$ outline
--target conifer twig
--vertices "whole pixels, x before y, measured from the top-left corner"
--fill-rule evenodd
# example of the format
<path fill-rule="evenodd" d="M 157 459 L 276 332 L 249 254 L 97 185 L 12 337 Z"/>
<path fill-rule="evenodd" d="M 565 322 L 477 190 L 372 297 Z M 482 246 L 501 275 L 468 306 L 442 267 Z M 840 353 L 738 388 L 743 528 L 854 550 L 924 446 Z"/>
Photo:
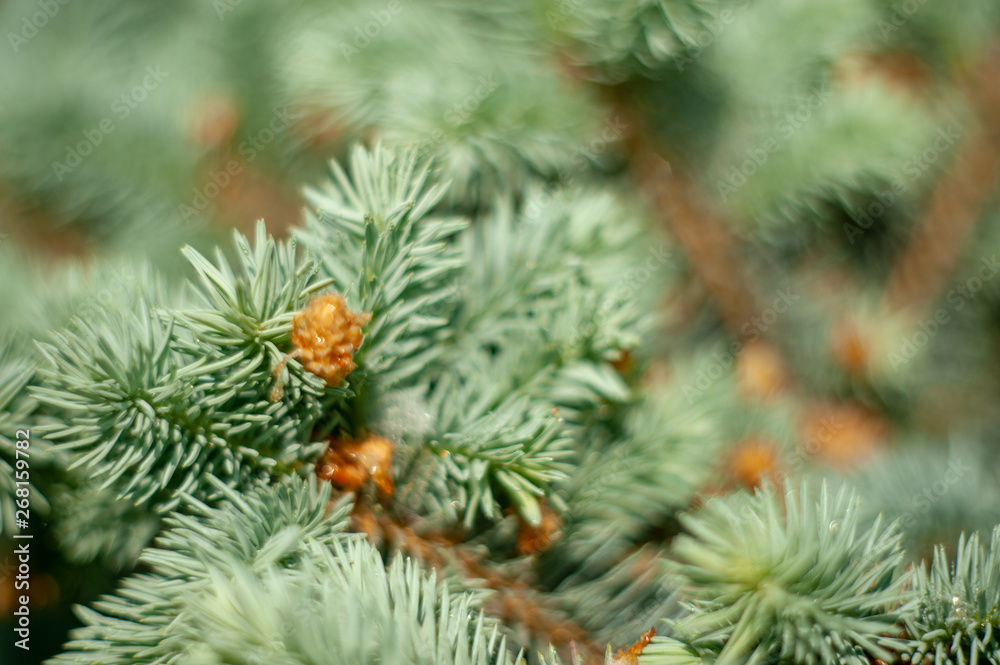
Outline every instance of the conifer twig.
<path fill-rule="evenodd" d="M 711 208 L 697 183 L 681 168 L 675 168 L 664 156 L 670 152 L 657 141 L 630 109 L 634 106 L 618 96 L 625 94 L 618 88 L 605 90 L 617 115 L 627 118 L 628 130 L 623 139 L 633 177 L 650 195 L 671 233 L 689 258 L 691 269 L 712 296 L 727 329 L 735 336 L 741 336 L 741 329 L 754 313 L 755 299 L 749 272 L 742 264 L 738 242 L 726 225 Z"/>
<path fill-rule="evenodd" d="M 466 577 L 483 580 L 487 587 L 497 592 L 495 597 L 487 601 L 485 609 L 487 613 L 498 618 L 508 625 L 525 625 L 546 641 L 558 647 L 573 645 L 582 646 L 584 651 L 582 662 L 586 664 L 603 662 L 604 650 L 592 640 L 587 631 L 571 620 L 555 618 L 529 585 L 521 581 L 511 579 L 484 564 L 472 553 L 457 547 L 455 543 L 441 536 L 424 537 L 408 526 L 402 526 L 384 516 L 379 521 L 379 525 L 389 541 L 395 543 L 436 569 L 443 569 L 448 559 L 452 560 Z"/>
<path fill-rule="evenodd" d="M 653 195 L 660 210 L 664 211 L 669 229 L 689 257 L 692 269 L 715 300 L 724 323 L 733 335 L 740 336 L 742 327 L 753 316 L 755 299 L 752 292 L 748 273 L 741 264 L 738 244 L 723 222 L 712 213 L 694 181 L 683 172 L 671 169 L 670 164 L 656 154 L 651 153 L 633 160 L 646 187 Z"/>

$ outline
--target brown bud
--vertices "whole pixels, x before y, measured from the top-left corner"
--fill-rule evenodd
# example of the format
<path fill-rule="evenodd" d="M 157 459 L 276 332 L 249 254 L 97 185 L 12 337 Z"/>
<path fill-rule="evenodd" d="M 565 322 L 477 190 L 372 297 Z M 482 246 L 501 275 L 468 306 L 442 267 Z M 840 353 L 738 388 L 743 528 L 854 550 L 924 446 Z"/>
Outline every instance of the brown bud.
<path fill-rule="evenodd" d="M 738 483 L 749 488 L 757 487 L 764 480 L 774 480 L 779 476 L 781 464 L 781 455 L 773 443 L 764 439 L 755 437 L 749 437 L 739 442 L 731 452 L 727 460 L 727 472 Z"/>
<path fill-rule="evenodd" d="M 638 665 L 638 659 L 642 652 L 644 647 L 648 645 L 656 634 L 656 629 L 652 628 L 642 635 L 636 643 L 627 648 L 620 649 L 611 660 L 612 665 Z"/>
<path fill-rule="evenodd" d="M 542 521 L 537 527 L 530 524 L 520 516 L 516 547 L 519 554 L 528 555 L 544 551 L 552 545 L 558 537 L 561 524 L 558 514 L 545 502 L 541 502 Z"/>
<path fill-rule="evenodd" d="M 296 350 L 294 354 L 308 371 L 324 379 L 329 386 L 337 386 L 356 366 L 353 357 L 363 340 L 362 326 L 371 320 L 370 314 L 365 313 L 355 314 L 349 310 L 343 297 L 335 293 L 314 296 L 304 309 L 298 312 L 293 319 L 291 338 Z"/>
<path fill-rule="evenodd" d="M 738 384 L 741 395 L 747 399 L 766 400 L 778 394 L 789 385 L 790 379 L 779 351 L 771 344 L 762 340 L 756 340 L 747 344 L 737 358 L 737 370 Z"/>
<path fill-rule="evenodd" d="M 370 480 L 375 484 L 380 500 L 390 499 L 394 491 L 394 484 L 392 478 L 392 462 L 393 444 L 386 439 L 373 433 L 361 440 L 338 438 L 332 439 L 327 450 L 317 464 L 317 476 L 322 480 L 331 482 L 337 489 L 347 492 L 357 492 Z"/>

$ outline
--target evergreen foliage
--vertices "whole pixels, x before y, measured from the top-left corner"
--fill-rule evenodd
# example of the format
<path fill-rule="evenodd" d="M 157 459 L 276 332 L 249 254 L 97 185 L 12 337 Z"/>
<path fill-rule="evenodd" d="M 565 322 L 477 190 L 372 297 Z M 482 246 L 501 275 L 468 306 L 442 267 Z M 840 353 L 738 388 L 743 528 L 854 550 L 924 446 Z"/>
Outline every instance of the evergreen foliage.
<path fill-rule="evenodd" d="M 998 662 L 1000 654 L 994 632 L 998 626 L 1000 603 L 1000 529 L 994 529 L 988 545 L 981 541 L 978 533 L 960 537 L 955 555 L 951 566 L 944 546 L 938 546 L 929 567 L 922 565 L 917 574 L 917 587 L 920 591 L 918 610 L 906 621 L 907 631 L 914 637 L 915 647 L 903 653 L 903 657 L 915 663 L 932 657 L 935 663 L 977 663 L 982 659 L 991 664 Z"/>
<path fill-rule="evenodd" d="M 69 642 L 54 656 L 63 625 L 39 652 L 54 663 L 396 663 L 632 665 L 867 665 L 871 662 L 999 665 L 1000 477 L 995 459 L 1000 265 L 996 259 L 1000 13 L 994 0 L 961 0 L 953 5 L 875 0 L 502 0 L 486 5 L 458 0 L 226 0 L 153 3 L 16 0 L 0 5 L 0 32 L 13 53 L 0 81 L 0 465 L 0 566 L 14 535 L 32 534 L 32 650 L 49 616 L 77 616 Z M 30 430 L 30 481 L 22 480 L 18 438 Z M 0 622 L 6 628 L 12 598 L 0 592 Z M 28 498 L 30 526 L 14 511 Z"/>
<path fill-rule="evenodd" d="M 567 36 L 580 43 L 580 56 L 585 63 L 604 67 L 622 77 L 631 65 L 651 69 L 700 45 L 698 40 L 707 29 L 709 22 L 725 10 L 732 11 L 731 7 L 738 7 L 745 3 L 711 0 L 631 0 L 627 2 L 550 2 L 542 3 L 545 10 L 545 19 L 553 31 Z"/>
<path fill-rule="evenodd" d="M 38 509 L 46 509 L 46 503 L 33 480 L 26 485 L 18 486 L 17 481 L 31 475 L 23 472 L 29 465 L 24 449 L 21 456 L 17 455 L 18 442 L 30 439 L 29 433 L 24 433 L 23 427 L 33 410 L 33 403 L 20 397 L 24 387 L 33 378 L 33 371 L 27 363 L 8 357 L 5 352 L 0 358 L 0 407 L 0 533 L 7 534 L 15 532 L 16 500 L 26 498 Z M 43 456 L 35 461 L 37 469 L 45 462 L 43 447 Z M 16 493 L 18 487 L 25 488 L 27 492 Z M 18 459 L 24 460 L 18 465 Z"/>
<path fill-rule="evenodd" d="M 810 662 L 866 662 L 869 656 L 890 660 L 892 648 L 903 643 L 889 638 L 900 633 L 895 623 L 907 613 L 912 594 L 907 588 L 911 576 L 903 570 L 904 556 L 897 527 L 877 523 L 865 530 L 859 523 L 859 505 L 856 496 L 844 488 L 834 494 L 824 484 L 817 493 L 805 484 L 798 489 L 787 487 L 783 497 L 768 486 L 753 496 L 736 495 L 728 499 L 711 499 L 701 511 L 680 518 L 690 535 L 678 536 L 672 548 L 676 563 L 671 567 L 691 601 L 688 612 L 672 625 L 674 633 L 693 650 L 717 663 Z"/>

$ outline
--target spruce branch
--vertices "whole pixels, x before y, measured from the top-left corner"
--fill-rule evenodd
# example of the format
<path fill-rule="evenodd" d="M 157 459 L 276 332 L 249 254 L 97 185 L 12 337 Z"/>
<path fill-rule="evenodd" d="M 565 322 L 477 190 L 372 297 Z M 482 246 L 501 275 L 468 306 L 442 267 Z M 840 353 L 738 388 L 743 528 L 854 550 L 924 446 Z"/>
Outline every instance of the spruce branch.
<path fill-rule="evenodd" d="M 426 5 L 412 4 L 393 18 L 385 33 L 393 36 L 375 40 L 358 50 L 354 29 L 372 19 L 364 3 L 348 3 L 307 26 L 282 59 L 291 93 L 314 108 L 320 132 L 332 135 L 338 143 L 346 135 L 375 137 L 393 148 L 409 148 L 434 161 L 443 179 L 451 182 L 444 202 L 454 209 L 470 211 L 483 209 L 498 195 L 518 194 L 536 178 L 553 180 L 580 160 L 580 146 L 601 130 L 598 109 L 589 97 L 565 82 L 551 66 L 552 49 L 545 43 L 532 6 L 519 1 L 480 7 L 440 0 Z M 432 43 L 449 44 L 448 53 L 427 47 Z"/>
<path fill-rule="evenodd" d="M 133 568 L 143 548 L 147 546 L 161 529 L 161 516 L 143 506 L 138 506 L 120 499 L 117 492 L 111 489 L 102 489 L 79 469 L 67 474 L 67 479 L 47 491 L 53 504 L 60 506 L 59 511 L 51 515 L 48 529 L 57 542 L 62 553 L 68 561 L 84 565 L 98 560 L 107 570 L 115 572 Z"/>
<path fill-rule="evenodd" d="M 419 535 L 413 528 L 400 525 L 383 517 L 378 523 L 389 543 L 439 571 L 458 571 L 462 576 L 464 585 L 493 590 L 493 595 L 483 597 L 484 608 L 490 615 L 502 620 L 507 627 L 523 627 L 552 646 L 550 657 L 561 663 L 555 647 L 583 648 L 586 662 L 599 662 L 604 651 L 586 630 L 565 615 L 565 611 L 538 590 L 506 573 L 498 567 L 490 564 L 479 554 L 467 547 L 437 535 Z"/>
<path fill-rule="evenodd" d="M 313 267 L 308 260 L 298 261 L 293 245 L 278 246 L 259 226 L 256 247 L 237 235 L 240 264 L 235 272 L 220 252 L 216 266 L 193 250 L 186 251 L 202 283 L 194 291 L 201 307 L 175 307 L 150 301 L 156 290 L 140 296 L 133 309 L 90 310 L 67 330 L 53 334 L 52 341 L 38 345 L 46 361 L 32 392 L 57 418 L 41 430 L 59 444 L 55 449 L 71 451 L 70 469 L 86 468 L 99 483 L 99 489 L 113 489 L 119 497 L 162 514 L 176 507 L 181 491 L 205 497 L 212 493 L 207 480 L 218 477 L 228 485 L 246 487 L 301 467 L 320 453 L 323 443 L 309 441 L 312 427 L 331 402 L 344 397 L 343 389 L 327 390 L 319 380 L 297 367 L 285 402 L 274 404 L 268 398 L 273 369 L 282 360 L 278 344 L 288 337 L 293 310 L 313 291 L 326 283 L 312 280 Z"/>
<path fill-rule="evenodd" d="M 195 304 L 172 312 L 188 334 L 177 336 L 176 346 L 193 359 L 178 371 L 178 377 L 190 383 L 194 392 L 208 396 L 204 403 L 209 408 L 239 403 L 243 422 L 236 421 L 228 436 L 242 435 L 258 451 L 273 448 L 278 440 L 290 446 L 309 438 L 318 420 L 349 393 L 343 386 L 327 386 L 299 362 L 288 362 L 283 350 L 290 346 L 293 319 L 313 294 L 329 285 L 333 279 L 317 277 L 319 265 L 308 256 L 300 256 L 294 242 L 275 242 L 261 221 L 257 225 L 253 244 L 239 233 L 234 233 L 236 269 L 218 248 L 214 264 L 191 246 L 182 250 L 198 277 L 192 285 Z M 317 451 L 315 444 L 305 456 Z"/>
<path fill-rule="evenodd" d="M 639 665 L 705 665 L 712 662 L 710 658 L 706 658 L 697 650 L 682 640 L 666 636 L 657 636 L 652 638 L 651 643 L 644 648 L 638 659 Z"/>
<path fill-rule="evenodd" d="M 908 441 L 905 445 L 872 459 L 865 467 L 851 474 L 849 480 L 862 498 L 864 517 L 870 524 L 881 514 L 887 519 L 899 520 L 904 544 L 912 561 L 930 558 L 939 543 L 955 543 L 963 532 L 987 531 L 1000 522 L 1000 489 L 990 456 L 970 441 L 954 441 L 944 450 L 920 441 Z"/>
<path fill-rule="evenodd" d="M 599 644 L 619 644 L 637 640 L 652 626 L 656 626 L 661 620 L 678 614 L 680 594 L 663 577 L 664 552 L 652 544 L 647 544 L 632 552 L 602 574 L 590 580 L 568 579 L 550 592 L 558 606 L 591 634 L 593 641 Z"/>
<path fill-rule="evenodd" d="M 208 664 L 258 665 L 280 662 L 320 665 L 327 662 L 420 664 L 435 663 L 462 665 L 507 665 L 512 662 L 503 637 L 479 615 L 474 615 L 469 594 L 450 595 L 432 575 L 424 575 L 412 561 L 396 561 L 387 570 L 378 552 L 365 542 L 350 541 L 336 544 L 299 571 L 272 569 L 260 574 L 238 569 L 230 580 L 217 574 L 210 589 L 187 603 L 179 626 L 189 645 L 190 662 Z"/>
<path fill-rule="evenodd" d="M 174 661 L 193 644 L 178 629 L 178 618 L 186 612 L 187 604 L 220 585 L 219 574 L 229 579 L 244 573 L 261 574 L 277 566 L 305 568 L 320 552 L 326 552 L 344 529 L 351 503 L 341 500 L 328 511 L 330 489 L 294 477 L 273 487 L 259 489 L 243 494 L 216 482 L 214 487 L 224 498 L 219 507 L 212 508 L 187 495 L 179 500 L 192 515 L 173 513 L 165 519 L 167 528 L 154 547 L 145 550 L 138 561 L 150 571 L 126 578 L 116 594 L 105 596 L 90 608 L 77 608 L 84 626 L 73 631 L 65 652 L 56 657 L 52 663 L 131 664 Z"/>
<path fill-rule="evenodd" d="M 466 225 L 465 221 L 428 215 L 446 191 L 442 185 L 426 185 L 430 172 L 427 165 L 418 163 L 415 151 L 396 153 L 380 146 L 369 152 L 359 146 L 351 155 L 351 179 L 337 164 L 332 165 L 336 182 L 323 190 L 311 190 L 307 196 L 317 212 L 308 216 L 304 228 L 295 234 L 321 263 L 323 270 L 343 289 L 345 298 L 372 316 L 363 345 L 355 357 L 364 375 L 375 381 L 380 392 L 412 379 L 441 352 L 433 342 L 435 333 L 448 322 L 432 312 L 449 297 L 449 276 L 462 264 L 456 248 L 445 243 Z"/>
<path fill-rule="evenodd" d="M 215 265 L 189 245 L 182 251 L 195 270 L 198 279 L 193 290 L 201 308 L 188 307 L 178 313 L 178 318 L 197 340 L 189 350 L 199 361 L 181 372 L 182 377 L 208 374 L 203 366 L 211 366 L 211 378 L 224 387 L 246 385 L 250 376 L 271 371 L 281 360 L 279 345 L 287 345 L 294 313 L 302 308 L 308 296 L 331 284 L 332 279 L 314 279 L 319 267 L 310 259 L 299 259 L 294 242 L 277 244 L 268 234 L 261 220 L 257 225 L 253 244 L 239 233 L 235 233 L 234 241 L 238 263 L 234 271 L 225 255 L 217 248 Z M 293 390 L 301 388 L 315 398 L 322 394 L 308 373 L 298 371 L 289 386 Z M 235 368 L 231 375 L 222 374 L 221 370 Z"/>
<path fill-rule="evenodd" d="M 763 110 L 764 122 L 743 124 L 730 140 L 732 151 L 716 159 L 716 187 L 730 218 L 765 244 L 799 251 L 817 240 L 809 236 L 816 223 L 828 224 L 825 209 L 863 210 L 873 196 L 913 179 L 905 170 L 908 161 L 935 139 L 935 130 L 931 114 L 913 103 L 911 99 L 882 83 L 854 84 L 838 81 L 825 83 L 813 93 L 799 92 L 789 100 L 773 103 L 777 108 Z M 778 146 L 752 174 L 742 186 L 734 187 L 734 171 L 749 151 L 763 145 Z M 788 136 L 787 119 L 804 108 L 810 112 L 810 118 Z M 900 208 L 915 201 L 917 186 L 898 192 Z M 829 224 L 830 233 L 850 229 L 865 233 L 855 223 L 841 229 Z M 894 229 L 901 237 L 908 229 Z"/>
<path fill-rule="evenodd" d="M 544 189 L 530 186 L 520 207 L 505 198 L 498 199 L 487 215 L 460 237 L 466 264 L 456 283 L 457 308 L 449 329 L 456 359 L 464 356 L 471 344 L 493 344 L 508 338 L 511 328 L 531 328 L 525 317 L 541 319 L 533 328 L 546 330 L 543 347 L 555 347 L 560 363 L 591 355 L 612 360 L 612 352 L 632 348 L 652 329 L 654 319 L 649 314 L 657 283 L 668 282 L 674 273 L 673 246 L 665 241 L 651 252 L 648 245 L 649 221 L 641 207 L 631 204 L 617 190 L 574 187 Z M 652 260 L 652 269 L 643 283 L 627 279 L 640 267 Z"/>
<path fill-rule="evenodd" d="M 439 342 L 445 354 L 424 372 L 429 388 L 425 401 L 433 423 L 420 446 L 404 445 L 399 458 L 408 481 L 401 486 L 400 503 L 426 506 L 471 525 L 479 512 L 489 520 L 498 521 L 502 504 L 497 502 L 498 491 L 511 501 L 530 525 L 540 522 L 538 498 L 544 496 L 562 505 L 553 488 L 566 477 L 574 439 L 584 436 L 584 427 L 609 416 L 601 414 L 627 405 L 634 396 L 609 362 L 639 344 L 656 319 L 650 314 L 652 285 L 627 283 L 625 277 L 650 257 L 641 244 L 643 218 L 610 191 L 584 192 L 574 188 L 547 195 L 534 189 L 518 209 L 505 199 L 458 239 L 464 261 L 457 282 L 448 323 Z M 654 268 L 663 268 L 662 279 L 670 279 L 670 250 L 661 245 Z"/>
<path fill-rule="evenodd" d="M 87 320 L 78 320 L 74 329 L 53 334 L 51 343 L 39 343 L 39 350 L 47 362 L 38 371 L 44 381 L 32 390 L 34 397 L 62 417 L 42 430 L 61 449 L 75 452 L 70 468 L 85 466 L 102 479 L 102 489 L 115 485 L 121 496 L 131 495 L 137 503 L 154 502 L 164 513 L 177 504 L 171 492 L 193 489 L 198 482 L 198 459 L 191 459 L 193 451 L 205 465 L 204 452 L 227 449 L 227 442 L 186 408 L 186 386 L 176 378 L 184 359 L 171 345 L 172 320 L 163 320 L 153 304 L 141 300 L 135 312 L 104 311 Z"/>
<path fill-rule="evenodd" d="M 702 655 L 720 664 L 772 662 L 775 658 L 796 663 L 841 662 L 865 665 L 870 657 L 891 660 L 891 650 L 905 645 L 896 622 L 907 614 L 913 597 L 897 525 L 883 526 L 880 519 L 864 530 L 859 523 L 859 501 L 846 487 L 834 493 L 824 485 L 817 491 L 804 482 L 798 490 L 788 485 L 783 496 L 768 486 L 754 494 L 710 499 L 700 511 L 680 516 L 681 523 L 689 533 L 674 540 L 672 570 L 691 602 L 687 614 L 672 624 L 676 636 Z"/>
<path fill-rule="evenodd" d="M 475 595 L 452 592 L 433 575 L 424 574 L 413 561 L 398 559 L 387 567 L 378 551 L 367 543 L 343 533 L 351 503 L 342 499 L 329 509 L 330 488 L 292 477 L 277 485 L 243 494 L 217 483 L 225 500 L 215 509 L 187 496 L 183 502 L 192 515 L 174 514 L 166 519 L 170 529 L 140 558 L 150 572 L 127 578 L 119 592 L 96 603 L 93 610 L 79 610 L 85 626 L 75 631 L 66 651 L 51 662 L 56 663 L 126 664 L 172 662 L 259 664 L 278 662 L 318 665 L 330 661 L 368 663 L 454 663 L 458 665 L 512 664 L 496 624 L 474 610 Z"/>
<path fill-rule="evenodd" d="M 646 73 L 690 51 L 700 50 L 697 41 L 700 33 L 707 29 L 708 22 L 732 3 L 716 0 L 630 0 L 623 2 L 599 0 L 592 2 L 570 3 L 544 2 L 546 21 L 554 32 L 568 37 L 577 42 L 571 50 L 586 64 L 595 66 L 606 76 L 619 79 L 637 70 Z"/>
<path fill-rule="evenodd" d="M 432 510 L 440 510 L 453 519 L 461 517 L 469 529 L 480 513 L 489 520 L 498 521 L 503 513 L 495 495 L 502 494 L 531 525 L 538 525 L 542 518 L 538 501 L 540 497 L 550 495 L 553 484 L 567 476 L 566 458 L 571 455 L 570 440 L 564 435 L 562 426 L 544 405 L 535 404 L 523 395 L 514 394 L 507 396 L 490 391 L 480 392 L 460 382 L 443 382 L 431 400 L 437 409 L 438 435 L 430 438 L 424 447 L 424 454 L 439 458 L 427 498 L 436 497 Z"/>
<path fill-rule="evenodd" d="M 1000 664 L 1000 645 L 996 631 L 1000 630 L 1000 527 L 996 527 L 988 544 L 981 541 L 978 533 L 960 537 L 954 560 L 950 566 L 944 546 L 936 546 L 930 567 L 922 566 L 917 573 L 915 582 L 919 595 L 916 611 L 903 621 L 914 644 L 902 652 L 903 659 L 913 663 L 926 662 L 933 658 L 935 665 L 974 664 L 983 659 L 991 665 Z"/>
<path fill-rule="evenodd" d="M 124 498 L 123 509 L 144 524 L 175 507 L 196 516 L 171 515 L 167 533 L 139 561 L 154 570 L 151 576 L 130 578 L 120 595 L 85 613 L 90 633 L 70 647 L 84 653 L 116 631 L 121 640 L 109 649 L 123 660 L 181 652 L 207 661 L 231 656 L 231 634 L 266 651 L 272 618 L 236 619 L 223 608 L 249 608 L 264 595 L 295 596 L 342 560 L 369 556 L 350 543 L 334 544 L 332 554 L 309 546 L 322 564 L 286 552 L 303 536 L 301 528 L 291 526 L 249 551 L 243 532 L 254 529 L 240 514 L 279 523 L 283 520 L 241 499 L 292 471 L 308 471 L 324 443 L 315 441 L 325 431 L 371 433 L 372 417 L 395 399 L 411 399 L 428 410 L 427 423 L 400 435 L 400 464 L 377 479 L 385 489 L 399 481 L 400 492 L 382 491 L 392 514 L 463 522 L 467 530 L 500 524 L 505 510 L 514 507 L 527 526 L 542 522 L 542 501 L 562 510 L 561 489 L 591 421 L 613 422 L 634 395 L 609 363 L 651 329 L 647 291 L 640 282 L 611 293 L 643 253 L 641 218 L 609 193 L 564 192 L 538 204 L 537 230 L 544 230 L 550 255 L 519 236 L 514 209 L 484 217 L 479 225 L 504 247 L 473 234 L 457 237 L 467 223 L 435 214 L 443 188 L 428 184 L 430 170 L 411 154 L 380 149 L 355 151 L 350 176 L 334 165 L 336 184 L 313 197 L 320 209 L 298 236 L 311 255 L 299 255 L 293 243 L 276 243 L 259 224 L 253 242 L 237 234 L 235 260 L 218 251 L 213 262 L 192 248 L 184 251 L 197 277 L 184 300 L 139 298 L 134 307 L 89 313 L 39 347 L 46 363 L 33 392 L 55 418 L 48 434 L 98 481 L 79 514 L 88 514 L 111 497 Z M 331 283 L 371 317 L 348 386 L 327 386 L 287 350 L 308 300 Z M 578 626 L 568 633 L 558 599 L 548 608 L 539 591 L 499 577 L 494 586 L 517 590 L 497 608 L 520 623 L 541 625 L 551 641 L 590 640 Z M 621 568 L 600 583 L 621 603 L 637 592 Z M 482 280 L 483 289 L 455 295 L 454 281 L 464 273 Z M 232 509 L 232 532 L 219 533 L 201 523 Z M 269 400 L 275 370 L 290 375 L 279 402 Z M 80 542 L 82 554 L 99 551 L 118 536 L 104 528 L 109 539 Z M 503 657 L 493 648 L 468 647 L 476 663 Z M 478 293 L 492 293 L 493 304 L 468 317 Z M 519 298 L 505 297 L 503 280 L 515 274 Z M 492 571 L 466 559 L 465 577 Z M 196 634 L 213 635 L 201 651 L 190 645 Z M 448 642 L 446 650 L 463 663 L 461 642 Z M 147 610 L 158 617 L 145 623 L 134 618 Z M 300 643 L 279 648 L 299 654 Z"/>
<path fill-rule="evenodd" d="M 680 407 L 687 402 L 676 385 L 674 390 L 644 396 L 633 405 L 625 420 L 620 437 L 585 453 L 576 471 L 565 485 L 568 508 L 563 536 L 544 557 L 548 571 L 568 587 L 584 582 L 616 565 L 642 538 L 652 526 L 668 522 L 675 512 L 687 506 L 708 477 L 713 461 L 717 458 L 725 441 L 717 427 L 706 426 L 709 410 L 716 405 L 702 402 L 690 407 Z"/>

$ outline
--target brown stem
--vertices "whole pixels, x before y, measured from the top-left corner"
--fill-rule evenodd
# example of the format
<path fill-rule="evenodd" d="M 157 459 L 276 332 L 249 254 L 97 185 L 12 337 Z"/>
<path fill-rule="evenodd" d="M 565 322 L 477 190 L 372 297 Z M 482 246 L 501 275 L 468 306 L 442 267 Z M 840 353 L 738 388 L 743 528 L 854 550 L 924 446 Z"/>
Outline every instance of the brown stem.
<path fill-rule="evenodd" d="M 618 118 L 624 118 L 626 130 L 623 141 L 633 177 L 648 193 L 663 217 L 668 229 L 689 258 L 691 270 L 713 298 L 725 326 L 736 338 L 742 335 L 741 329 L 757 310 L 750 274 L 743 265 L 738 241 L 725 222 L 712 208 L 699 185 L 679 162 L 674 164 L 662 156 L 669 155 L 668 148 L 661 143 L 633 110 L 636 106 L 624 87 L 605 87 L 601 91 Z"/>
<path fill-rule="evenodd" d="M 443 569 L 449 560 L 459 568 L 463 576 L 483 580 L 486 586 L 497 593 L 485 603 L 484 611 L 510 625 L 524 625 L 541 638 L 559 648 L 584 648 L 582 663 L 603 663 L 604 649 L 590 638 L 586 630 L 572 621 L 553 617 L 553 611 L 531 586 L 523 582 L 511 579 L 483 563 L 472 553 L 461 548 L 459 544 L 440 536 L 421 536 L 408 526 L 402 526 L 384 516 L 380 521 L 380 526 L 388 540 L 436 569 Z"/>
<path fill-rule="evenodd" d="M 668 228 L 688 256 L 692 270 L 714 299 L 726 328 L 735 336 L 740 337 L 742 329 L 756 311 L 748 273 L 742 265 L 737 241 L 729 231 L 725 223 L 713 214 L 698 185 L 686 173 L 673 170 L 667 162 L 655 153 L 633 157 L 632 162 L 643 185 L 653 196 L 659 210 L 663 211 Z"/>
<path fill-rule="evenodd" d="M 920 226 L 894 267 L 886 291 L 886 304 L 895 309 L 919 306 L 931 300 L 942 291 L 956 264 L 982 210 L 992 193 L 1000 167 L 1000 124 L 995 120 L 1000 114 L 1000 86 L 997 82 L 997 75 L 1000 71 L 1000 48 L 994 48 L 972 74 L 963 77 L 963 86 L 977 113 L 978 122 L 974 123 L 959 151 L 951 172 L 941 178 L 931 198 Z"/>

